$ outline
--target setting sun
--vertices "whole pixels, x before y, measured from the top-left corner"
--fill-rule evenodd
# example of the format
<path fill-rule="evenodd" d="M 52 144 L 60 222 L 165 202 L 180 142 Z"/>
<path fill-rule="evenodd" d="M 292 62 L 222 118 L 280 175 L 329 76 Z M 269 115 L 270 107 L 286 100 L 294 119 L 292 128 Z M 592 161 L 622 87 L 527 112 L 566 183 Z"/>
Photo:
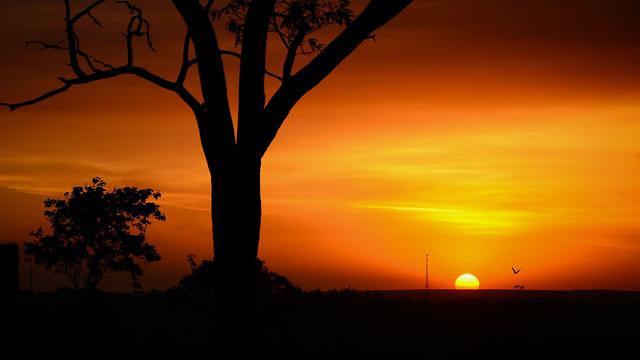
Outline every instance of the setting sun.
<path fill-rule="evenodd" d="M 455 288 L 460 290 L 479 289 L 480 283 L 477 277 L 471 274 L 466 273 L 468 274 L 463 274 L 458 277 L 455 282 Z"/>

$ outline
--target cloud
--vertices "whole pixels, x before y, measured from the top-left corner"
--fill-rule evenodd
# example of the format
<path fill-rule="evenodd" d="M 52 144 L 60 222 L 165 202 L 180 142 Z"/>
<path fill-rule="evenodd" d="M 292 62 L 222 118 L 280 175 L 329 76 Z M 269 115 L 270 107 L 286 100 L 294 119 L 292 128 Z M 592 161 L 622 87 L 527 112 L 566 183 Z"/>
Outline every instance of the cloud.
<path fill-rule="evenodd" d="M 65 160 L 42 157 L 27 157 L 23 158 L 0 158 L 0 184 L 9 187 L 31 193 L 47 193 L 65 191 L 69 189 L 70 184 L 88 183 L 93 177 L 98 176 L 108 179 L 113 178 L 121 178 L 127 175 L 126 167 L 113 164 L 100 164 L 79 159 Z"/>

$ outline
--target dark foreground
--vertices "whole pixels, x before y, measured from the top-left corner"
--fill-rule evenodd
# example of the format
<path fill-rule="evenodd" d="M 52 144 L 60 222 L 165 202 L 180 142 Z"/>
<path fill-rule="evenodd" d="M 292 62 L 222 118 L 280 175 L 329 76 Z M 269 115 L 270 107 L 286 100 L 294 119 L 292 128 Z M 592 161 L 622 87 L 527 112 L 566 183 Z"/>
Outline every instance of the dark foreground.
<path fill-rule="evenodd" d="M 596 353 L 611 356 L 633 350 L 640 339 L 640 292 L 589 291 L 569 292 L 541 291 L 458 291 L 433 290 L 428 293 L 419 291 L 358 292 L 354 291 L 312 292 L 285 298 L 271 298 L 261 303 L 255 315 L 259 337 L 246 346 L 260 353 L 307 358 L 348 355 L 395 358 L 402 355 L 418 355 L 420 359 L 485 354 L 518 357 L 524 355 L 583 355 Z M 175 292 L 154 292 L 143 295 L 102 294 L 88 301 L 86 296 L 68 291 L 45 294 L 22 294 L 17 308 L 2 311 L 2 359 L 7 352 L 27 355 L 35 351 L 71 355 L 108 354 L 203 353 L 215 358 L 213 327 L 210 320 L 214 311 L 207 297 Z"/>

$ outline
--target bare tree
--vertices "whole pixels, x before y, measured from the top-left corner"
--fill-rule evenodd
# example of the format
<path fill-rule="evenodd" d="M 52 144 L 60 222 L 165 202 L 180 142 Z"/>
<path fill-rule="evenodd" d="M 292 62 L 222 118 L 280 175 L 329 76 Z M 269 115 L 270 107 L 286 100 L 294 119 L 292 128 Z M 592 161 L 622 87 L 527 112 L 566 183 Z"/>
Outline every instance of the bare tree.
<path fill-rule="evenodd" d="M 204 5 L 198 0 L 171 0 L 187 28 L 181 56 L 182 64 L 175 79 L 167 79 L 135 64 L 133 40 L 141 39 L 153 50 L 150 33 L 151 27 L 142 10 L 127 0 L 115 0 L 128 9 L 131 16 L 125 34 L 127 60 L 124 65 L 115 66 L 100 60 L 82 50 L 75 28 L 80 19 L 88 19 L 100 27 L 100 22 L 94 15 L 94 10 L 106 0 L 98 0 L 81 10 L 73 13 L 69 0 L 64 0 L 66 40 L 55 43 L 36 41 L 43 48 L 67 51 L 69 64 L 76 77 L 60 79 L 62 86 L 20 103 L 0 103 L 12 111 L 47 99 L 81 85 L 120 76 L 133 75 L 174 93 L 188 105 L 193 112 L 199 129 L 201 143 L 212 180 L 212 218 L 215 261 L 220 271 L 218 291 L 232 298 L 246 297 L 253 285 L 261 222 L 260 168 L 261 160 L 290 111 L 303 96 L 322 81 L 363 42 L 373 36 L 373 32 L 391 20 L 410 4 L 413 0 L 370 0 L 358 16 L 353 16 L 349 0 L 228 0 L 224 2 L 209 0 Z M 222 56 L 232 56 L 240 59 L 239 82 L 239 106 L 236 137 L 228 96 Z M 267 41 L 270 32 L 279 38 L 287 50 L 280 75 L 266 69 Z M 222 21 L 226 31 L 233 33 L 240 52 L 220 48 L 214 25 L 214 21 Z M 189 92 L 184 83 L 190 68 L 197 64 L 202 100 Z M 325 46 L 313 34 L 330 25 L 343 26 L 342 31 Z M 276 78 L 281 84 L 268 101 L 265 94 L 265 76 Z M 312 53 L 316 55 L 296 71 L 295 62 L 298 55 Z M 196 57 L 191 57 L 191 45 Z"/>

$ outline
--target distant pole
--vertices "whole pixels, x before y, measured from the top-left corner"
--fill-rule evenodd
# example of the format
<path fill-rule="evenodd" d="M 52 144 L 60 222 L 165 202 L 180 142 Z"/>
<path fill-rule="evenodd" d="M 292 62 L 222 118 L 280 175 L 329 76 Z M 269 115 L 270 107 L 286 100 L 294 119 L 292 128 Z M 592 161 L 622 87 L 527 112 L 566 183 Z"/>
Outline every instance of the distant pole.
<path fill-rule="evenodd" d="M 429 263 L 429 256 L 430 255 L 426 254 L 425 261 L 425 290 L 429 290 L 429 271 L 428 267 Z"/>
<path fill-rule="evenodd" d="M 30 263 L 29 270 L 29 292 L 33 292 L 33 271 L 32 267 L 33 267 Z"/>

